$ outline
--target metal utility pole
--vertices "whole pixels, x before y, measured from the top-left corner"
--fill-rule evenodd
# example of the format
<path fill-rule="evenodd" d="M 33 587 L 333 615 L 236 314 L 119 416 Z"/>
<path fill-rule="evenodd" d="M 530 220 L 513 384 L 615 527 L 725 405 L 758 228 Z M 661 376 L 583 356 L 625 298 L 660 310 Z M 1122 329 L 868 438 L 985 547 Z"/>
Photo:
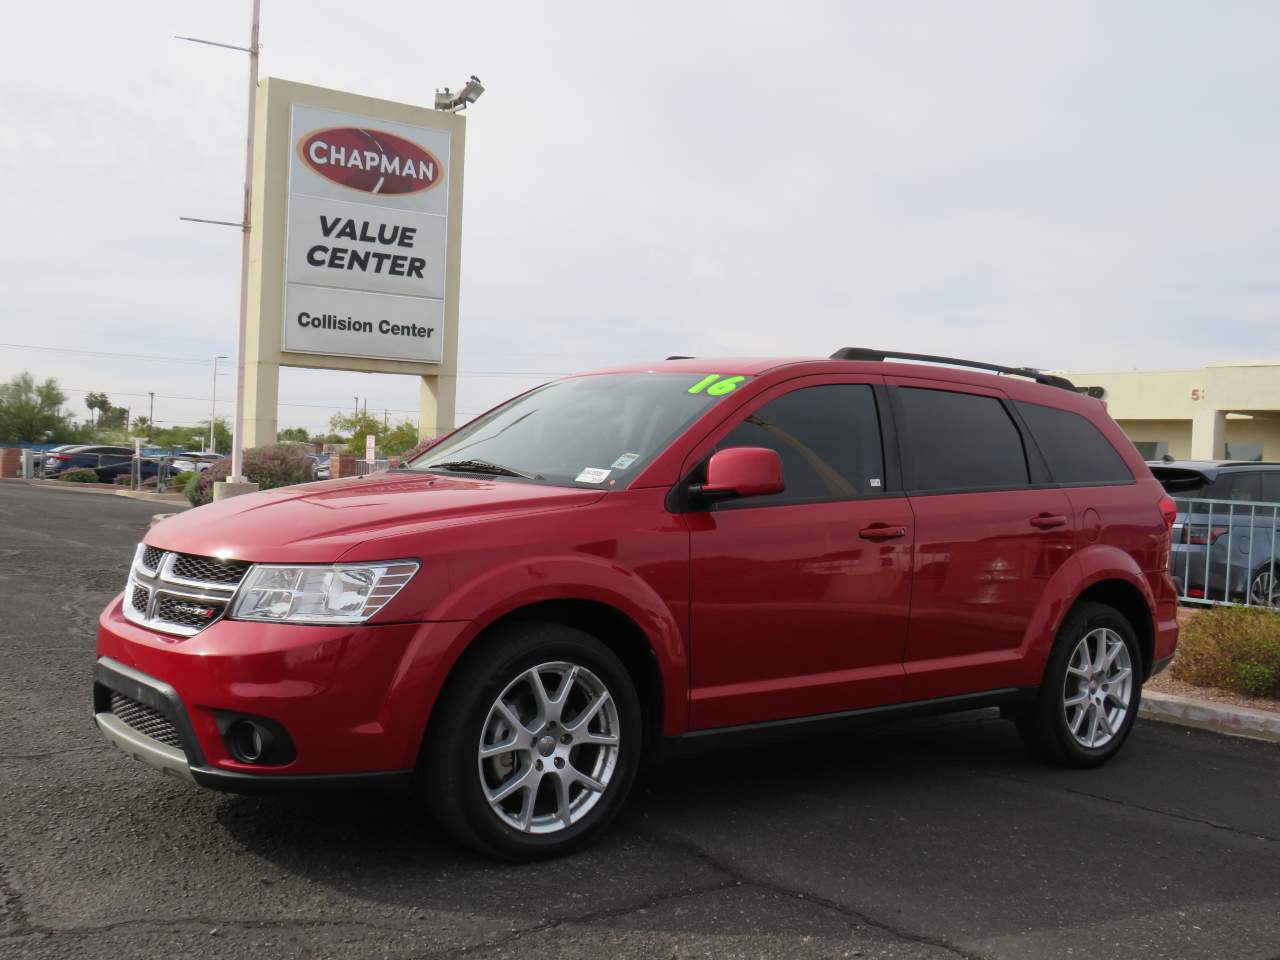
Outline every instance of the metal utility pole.
<path fill-rule="evenodd" d="M 252 15 L 249 47 L 245 47 L 180 35 L 179 39 L 246 52 L 249 56 L 249 73 L 245 173 L 242 217 L 239 223 L 228 221 L 187 217 L 179 217 L 183 220 L 240 227 L 242 231 L 242 247 L 239 315 L 236 354 L 236 381 L 231 453 L 232 459 L 230 482 L 243 482 L 242 467 L 243 406 L 245 373 L 244 364 L 247 330 L 248 288 L 253 155 L 259 51 L 260 0 L 252 0 Z M 213 417 L 210 432 L 213 438 Z"/>
<path fill-rule="evenodd" d="M 223 355 L 215 355 L 213 358 L 213 376 L 211 396 L 211 410 L 209 434 L 209 451 L 216 454 L 215 426 L 216 418 L 218 361 L 222 359 L 229 359 Z"/>
<path fill-rule="evenodd" d="M 149 399 L 148 434 L 153 429 L 154 419 L 154 392 L 149 392 Z"/>
<path fill-rule="evenodd" d="M 259 51 L 260 0 L 252 0 L 252 17 L 249 53 L 248 109 L 247 124 L 245 172 L 242 224 L 242 250 L 240 303 L 236 357 L 236 392 L 233 429 L 231 482 L 243 482 L 243 454 L 242 450 L 245 373 L 250 245 L 250 224 L 253 164 L 253 155 Z"/>

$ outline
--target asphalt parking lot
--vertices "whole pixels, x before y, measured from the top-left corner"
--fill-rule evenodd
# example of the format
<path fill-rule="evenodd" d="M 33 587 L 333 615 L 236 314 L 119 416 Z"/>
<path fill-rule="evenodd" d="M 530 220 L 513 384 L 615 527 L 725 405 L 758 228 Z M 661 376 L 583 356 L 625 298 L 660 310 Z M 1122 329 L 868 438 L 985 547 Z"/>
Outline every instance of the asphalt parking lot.
<path fill-rule="evenodd" d="M 208 793 L 154 773 L 105 744 L 89 719 L 95 616 L 122 584 L 133 547 L 158 507 L 116 497 L 46 491 L 0 482 L 0 957 L 527 957 L 1280 958 L 1280 747 L 1142 721 L 1118 760 L 1098 771 L 1070 772 L 1040 766 L 1027 756 L 1009 725 L 982 716 L 681 758 L 647 773 L 623 817 L 598 846 L 564 860 L 519 867 L 486 862 L 446 841 L 413 803 L 366 796 L 266 799 Z"/>

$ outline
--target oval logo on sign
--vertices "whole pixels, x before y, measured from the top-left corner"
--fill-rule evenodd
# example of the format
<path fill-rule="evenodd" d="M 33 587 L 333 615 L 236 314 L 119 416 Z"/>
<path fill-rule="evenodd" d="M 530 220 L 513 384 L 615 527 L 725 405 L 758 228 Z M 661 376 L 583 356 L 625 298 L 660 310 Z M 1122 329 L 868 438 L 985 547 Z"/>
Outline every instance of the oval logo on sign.
<path fill-rule="evenodd" d="M 362 128 L 341 127 L 321 130 L 309 134 L 298 143 L 299 156 L 310 169 L 329 180 L 348 188 L 375 194 L 398 195 L 417 193 L 434 187 L 443 176 L 439 159 L 422 147 L 402 137 L 382 131 Z"/>

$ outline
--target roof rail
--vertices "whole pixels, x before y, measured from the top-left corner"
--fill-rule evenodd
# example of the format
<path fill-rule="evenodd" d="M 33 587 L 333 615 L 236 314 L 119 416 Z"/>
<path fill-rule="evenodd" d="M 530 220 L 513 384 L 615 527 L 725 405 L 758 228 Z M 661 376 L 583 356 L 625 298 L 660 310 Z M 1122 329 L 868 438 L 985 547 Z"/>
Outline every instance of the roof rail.
<path fill-rule="evenodd" d="M 938 356 L 854 347 L 844 347 L 832 354 L 830 360 L 855 360 L 881 362 L 887 359 L 896 359 L 935 363 L 986 370 L 1002 374 L 1018 376 L 1032 379 L 1041 384 L 1076 392 L 1076 386 L 1068 379 L 1027 367 L 1009 367 L 976 361 Z"/>
<path fill-rule="evenodd" d="M 691 356 L 679 355 L 673 355 L 665 358 L 668 361 L 674 360 L 691 359 L 695 358 Z"/>

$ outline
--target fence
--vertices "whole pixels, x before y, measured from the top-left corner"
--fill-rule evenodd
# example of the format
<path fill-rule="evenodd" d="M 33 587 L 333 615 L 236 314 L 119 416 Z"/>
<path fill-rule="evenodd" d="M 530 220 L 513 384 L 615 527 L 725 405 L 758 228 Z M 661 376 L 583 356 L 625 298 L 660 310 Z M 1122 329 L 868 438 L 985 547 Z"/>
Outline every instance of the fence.
<path fill-rule="evenodd" d="M 1260 606 L 1280 610 L 1280 587 L 1277 583 L 1280 566 L 1277 549 L 1280 544 L 1280 503 L 1183 498 L 1174 497 L 1178 512 L 1173 529 L 1170 568 L 1182 602 L 1200 605 L 1233 605 Z"/>
<path fill-rule="evenodd" d="M 356 476 L 362 476 L 374 473 L 386 471 L 389 467 L 390 461 L 387 459 L 379 459 L 374 461 L 362 460 L 356 461 Z"/>

